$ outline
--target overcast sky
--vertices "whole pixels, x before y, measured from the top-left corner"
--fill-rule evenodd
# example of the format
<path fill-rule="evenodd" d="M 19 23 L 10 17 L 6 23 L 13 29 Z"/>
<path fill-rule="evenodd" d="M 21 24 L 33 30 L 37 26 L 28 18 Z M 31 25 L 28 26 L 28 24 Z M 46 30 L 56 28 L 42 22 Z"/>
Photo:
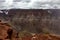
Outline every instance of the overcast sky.
<path fill-rule="evenodd" d="M 0 0 L 0 9 L 9 9 L 14 8 L 27 9 L 49 9 L 60 8 L 59 5 L 60 7 L 60 1 L 58 0 Z"/>

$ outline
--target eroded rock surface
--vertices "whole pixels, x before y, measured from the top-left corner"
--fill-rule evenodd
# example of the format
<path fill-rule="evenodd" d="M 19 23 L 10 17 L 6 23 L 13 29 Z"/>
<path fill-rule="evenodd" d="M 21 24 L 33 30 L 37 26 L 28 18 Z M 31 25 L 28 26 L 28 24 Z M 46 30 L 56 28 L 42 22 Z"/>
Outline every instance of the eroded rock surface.
<path fill-rule="evenodd" d="M 15 35 L 12 34 L 15 34 L 16 33 L 9 24 L 0 22 L 0 40 L 8 40 L 13 38 L 11 37 Z"/>
<path fill-rule="evenodd" d="M 19 33 L 15 32 L 17 31 L 13 29 L 12 28 L 8 23 L 4 23 L 0 21 L 0 40 L 60 40 L 60 36 L 53 35 L 47 34 L 37 34 L 31 35 L 33 34 L 30 35 L 26 35 L 25 33 L 25 36 L 21 37 L 19 37 Z"/>

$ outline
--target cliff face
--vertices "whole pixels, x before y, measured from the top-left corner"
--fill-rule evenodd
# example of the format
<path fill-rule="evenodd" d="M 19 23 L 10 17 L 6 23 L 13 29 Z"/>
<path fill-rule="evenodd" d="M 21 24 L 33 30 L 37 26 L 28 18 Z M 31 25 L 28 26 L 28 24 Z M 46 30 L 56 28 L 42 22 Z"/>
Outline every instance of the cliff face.
<path fill-rule="evenodd" d="M 2 13 L 3 16 L 0 15 L 4 19 L 4 21 L 2 22 L 0 21 L 0 40 L 60 40 L 60 36 L 54 35 L 52 34 L 52 32 L 54 33 L 58 31 L 59 32 L 59 29 L 58 29 L 59 27 L 56 26 L 60 23 L 59 21 L 60 20 L 55 17 L 56 16 L 51 14 L 51 13 L 48 13 L 48 11 L 47 10 L 20 10 L 20 9 L 16 9 L 16 10 L 15 9 L 9 10 L 9 12 L 7 16 L 6 14 L 3 15 Z M 8 20 L 9 22 L 6 22 L 6 23 L 4 21 L 7 21 Z M 7 17 L 7 20 L 6 20 Z M 8 25 L 11 24 L 11 25 Z M 14 29 L 16 29 L 14 30 Z M 5 18 L 5 19 L 4 19 Z M 52 32 L 51 31 L 52 31 Z M 53 31 L 54 31 L 54 32 Z M 50 33 L 50 34 L 49 34 Z"/>
<path fill-rule="evenodd" d="M 60 15 L 59 17 L 60 11 L 59 13 L 60 10 L 50 10 L 50 13 L 48 10 L 38 9 L 25 9 L 27 10 L 23 9 L 10 9 L 12 10 L 8 10 L 8 14 L 7 15 L 4 13 L 3 12 L 0 16 L 4 21 L 8 21 L 12 26 L 12 27 L 18 31 L 18 32 L 21 31 L 27 30 L 27 31 L 35 33 L 39 33 L 43 31 L 41 30 L 47 31 L 51 33 L 60 34 L 59 29 L 60 31 L 60 24 L 59 26 L 60 22 L 59 23 L 60 19 Z M 4 11 L 5 11 L 5 10 L 4 9 Z M 33 29 L 33 30 L 32 31 L 32 29 Z"/>
<path fill-rule="evenodd" d="M 15 27 L 15 29 L 19 31 L 20 30 L 28 30 L 28 31 L 37 33 L 42 32 L 38 30 L 42 29 L 40 30 L 44 29 L 42 30 L 47 30 L 51 33 L 60 34 L 59 29 L 60 31 L 60 24 L 59 26 L 60 22 L 59 23 L 60 19 L 60 15 L 59 17 L 60 13 L 60 10 L 56 9 L 56 10 L 51 9 L 53 10 L 49 10 L 37 9 L 32 9 L 28 10 L 27 8 L 27 10 L 23 9 L 13 9 L 9 10 L 9 16 L 10 20 Z M 33 32 L 32 30 L 33 28 Z M 17 22 L 17 20 L 18 20 L 18 21 Z M 18 27 L 17 28 L 17 26 L 18 26 Z"/>
<path fill-rule="evenodd" d="M 22 9 L 20 10 L 20 9 L 13 9 L 9 11 L 9 16 L 12 16 L 10 17 L 11 18 L 10 21 L 12 21 L 12 23 L 16 28 L 17 31 L 24 31 L 24 30 L 30 31 L 30 32 L 33 32 L 33 33 L 39 33 L 42 32 L 42 29 L 44 26 L 43 26 L 43 22 L 44 20 L 42 19 L 47 18 L 48 19 L 49 18 L 50 19 L 50 16 L 51 14 L 49 14 L 47 10 L 42 10 L 42 9 L 40 10 L 38 9 L 38 10 L 35 9 L 35 10 L 32 9 L 32 10 L 31 9 L 29 10 L 27 9 L 27 10 L 24 10 Z M 33 28 L 33 31 L 32 31 Z M 47 17 L 49 17 L 47 18 Z M 18 21 L 17 20 L 18 20 Z M 46 27 L 46 26 L 45 27 Z"/>

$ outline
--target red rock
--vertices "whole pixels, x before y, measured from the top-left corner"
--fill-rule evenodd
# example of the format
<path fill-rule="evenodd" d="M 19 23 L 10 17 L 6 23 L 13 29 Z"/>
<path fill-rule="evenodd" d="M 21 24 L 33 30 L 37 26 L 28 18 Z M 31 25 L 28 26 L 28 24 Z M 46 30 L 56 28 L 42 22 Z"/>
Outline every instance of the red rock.
<path fill-rule="evenodd" d="M 16 31 L 14 32 L 14 30 L 12 28 L 8 23 L 2 23 L 2 22 L 0 22 L 0 39 L 2 39 L 2 40 L 10 40 L 10 38 L 12 39 L 12 38 L 15 38 L 16 39 L 15 37 L 14 37 L 16 35 Z M 11 35 L 8 34 L 11 33 Z M 10 38 L 8 38 L 10 36 Z M 12 32 L 9 32 L 12 31 Z M 14 35 L 14 36 L 13 35 Z M 13 36 L 13 37 L 12 37 Z"/>

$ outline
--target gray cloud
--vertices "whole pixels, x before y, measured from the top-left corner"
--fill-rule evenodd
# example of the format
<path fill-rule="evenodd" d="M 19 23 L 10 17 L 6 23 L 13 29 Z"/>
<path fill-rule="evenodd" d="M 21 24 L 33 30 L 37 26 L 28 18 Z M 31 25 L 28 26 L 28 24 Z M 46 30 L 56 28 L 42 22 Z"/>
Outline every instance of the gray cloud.
<path fill-rule="evenodd" d="M 0 2 L 5 2 L 5 0 L 0 0 Z"/>
<path fill-rule="evenodd" d="M 27 9 L 47 9 L 45 8 L 50 9 L 54 9 L 55 8 L 59 9 L 60 7 L 60 0 L 43 0 L 45 1 L 39 0 L 5 0 L 5 2 L 0 2 L 0 9 L 9 9 L 14 8 Z M 2 5 L 1 6 L 1 4 L 2 4 Z"/>

